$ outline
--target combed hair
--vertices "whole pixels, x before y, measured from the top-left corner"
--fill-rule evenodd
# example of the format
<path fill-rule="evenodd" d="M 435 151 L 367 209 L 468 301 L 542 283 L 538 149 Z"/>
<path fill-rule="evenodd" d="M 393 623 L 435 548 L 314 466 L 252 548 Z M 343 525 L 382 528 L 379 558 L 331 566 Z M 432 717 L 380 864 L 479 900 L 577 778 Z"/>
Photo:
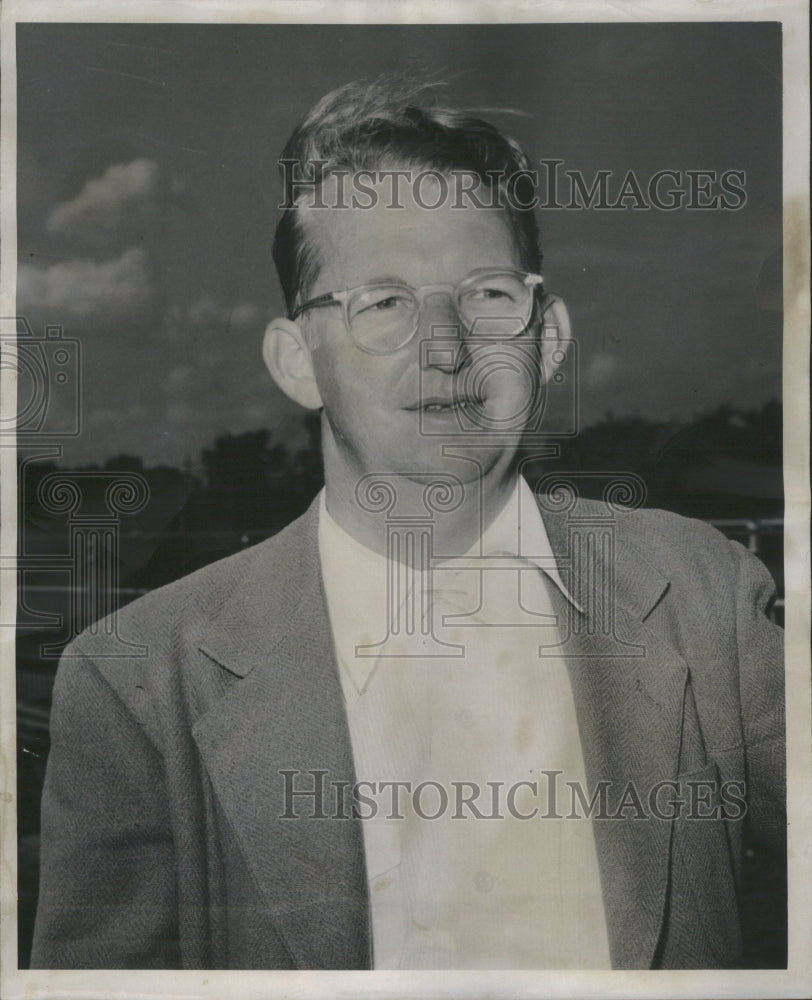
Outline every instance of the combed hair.
<path fill-rule="evenodd" d="M 289 314 L 294 311 L 299 293 L 304 296 L 317 275 L 319 263 L 314 248 L 308 244 L 297 210 L 304 196 L 303 179 L 312 175 L 307 166 L 322 161 L 322 181 L 332 173 L 412 168 L 446 173 L 465 171 L 476 175 L 490 189 L 495 183 L 502 189 L 509 177 L 514 177 L 514 197 L 503 202 L 514 232 L 523 266 L 535 273 L 542 267 L 538 228 L 534 211 L 517 206 L 532 203 L 535 192 L 528 158 L 518 143 L 488 122 L 466 112 L 438 106 L 420 106 L 414 101 L 437 85 L 411 82 L 389 73 L 374 80 L 353 81 L 325 95 L 294 130 L 279 159 L 303 166 L 305 171 L 282 170 L 284 188 L 282 208 L 273 243 L 273 255 Z"/>

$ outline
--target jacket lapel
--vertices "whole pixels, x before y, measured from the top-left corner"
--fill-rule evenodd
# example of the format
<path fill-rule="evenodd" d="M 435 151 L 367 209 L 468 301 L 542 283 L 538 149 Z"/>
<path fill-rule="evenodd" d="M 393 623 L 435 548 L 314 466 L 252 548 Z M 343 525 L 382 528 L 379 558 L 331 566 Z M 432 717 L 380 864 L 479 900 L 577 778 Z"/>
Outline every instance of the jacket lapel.
<path fill-rule="evenodd" d="M 563 653 L 568 667 L 577 713 L 590 797 L 605 782 L 605 805 L 600 803 L 593 819 L 613 968 L 650 968 L 654 962 L 663 924 L 669 876 L 672 821 L 651 816 L 648 796 L 658 782 L 677 778 L 687 671 L 684 661 L 647 620 L 669 584 L 632 544 L 618 541 L 620 524 L 607 533 L 606 508 L 593 519 L 541 509 L 550 540 L 565 581 L 584 611 L 580 613 L 551 587 L 564 632 Z M 625 515 L 613 515 L 618 523 Z"/>
<path fill-rule="evenodd" d="M 362 836 L 358 820 L 334 817 L 342 811 L 331 783 L 355 781 L 349 735 L 321 583 L 317 543 L 317 508 L 314 504 L 303 517 L 274 540 L 274 559 L 258 560 L 201 643 L 201 652 L 240 678 L 196 724 L 192 732 L 219 800 L 235 832 L 255 878 L 265 896 L 276 928 L 284 940 L 296 965 L 302 968 L 367 968 L 370 962 L 367 891 Z M 289 793 L 323 787 L 323 799 Z"/>
<path fill-rule="evenodd" d="M 194 737 L 217 794 L 295 963 L 302 968 L 368 968 L 370 964 L 369 916 L 362 834 L 358 820 L 312 817 L 316 803 L 312 796 L 286 797 L 283 770 L 292 771 L 295 789 L 311 789 L 323 779 L 323 812 L 330 818 L 338 811 L 330 783 L 355 780 L 348 727 L 321 582 L 317 541 L 317 508 L 314 504 L 306 515 L 275 539 L 275 561 L 258 559 L 201 643 L 201 652 L 241 679 L 194 725 Z M 677 777 L 687 666 L 647 619 L 669 584 L 635 547 L 581 544 L 589 534 L 589 522 L 542 508 L 545 525 L 565 583 L 581 604 L 582 614 L 550 588 L 567 636 L 558 652 L 566 658 L 575 700 L 590 796 L 606 782 L 606 799 L 594 823 L 613 967 L 646 968 L 653 964 L 663 923 L 668 882 L 672 822 L 651 817 L 646 798 L 654 784 Z M 613 602 L 610 636 L 606 634 L 606 609 L 595 581 L 609 581 Z M 634 820 L 637 807 L 631 783 L 648 817 Z M 280 818 L 291 811 L 299 818 Z"/>

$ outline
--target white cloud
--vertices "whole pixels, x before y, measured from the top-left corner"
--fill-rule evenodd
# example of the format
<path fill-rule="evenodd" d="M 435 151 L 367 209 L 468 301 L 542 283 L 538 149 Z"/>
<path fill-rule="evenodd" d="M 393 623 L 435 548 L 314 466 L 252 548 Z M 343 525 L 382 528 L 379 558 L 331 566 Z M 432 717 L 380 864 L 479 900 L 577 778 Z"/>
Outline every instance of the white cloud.
<path fill-rule="evenodd" d="M 129 218 L 143 216 L 160 196 L 159 167 L 155 162 L 142 157 L 126 164 L 116 164 L 109 167 L 101 177 L 89 180 L 78 194 L 72 199 L 55 206 L 48 219 L 48 227 L 51 232 L 71 235 L 92 233 L 116 228 Z"/>
<path fill-rule="evenodd" d="M 228 305 L 209 295 L 204 295 L 197 299 L 188 307 L 186 316 L 188 324 L 193 327 L 246 328 L 261 326 L 262 315 L 261 310 L 255 304 L 248 302 L 241 302 L 235 305 Z"/>
<path fill-rule="evenodd" d="M 597 351 L 589 356 L 583 372 L 583 382 L 585 387 L 590 390 L 600 389 L 622 376 L 631 374 L 632 366 L 609 352 Z"/>
<path fill-rule="evenodd" d="M 235 326 L 244 327 L 253 326 L 261 322 L 261 314 L 259 308 L 252 303 L 243 302 L 234 307 L 231 314 L 231 324 Z"/>
<path fill-rule="evenodd" d="M 72 259 L 41 269 L 31 265 L 21 265 L 18 271 L 18 308 L 21 313 L 31 312 L 38 316 L 45 316 L 48 322 L 60 323 L 73 320 L 100 326 L 135 319 L 151 306 L 153 287 L 145 252 L 139 246 L 127 250 L 118 258 L 100 262 L 83 259 Z"/>

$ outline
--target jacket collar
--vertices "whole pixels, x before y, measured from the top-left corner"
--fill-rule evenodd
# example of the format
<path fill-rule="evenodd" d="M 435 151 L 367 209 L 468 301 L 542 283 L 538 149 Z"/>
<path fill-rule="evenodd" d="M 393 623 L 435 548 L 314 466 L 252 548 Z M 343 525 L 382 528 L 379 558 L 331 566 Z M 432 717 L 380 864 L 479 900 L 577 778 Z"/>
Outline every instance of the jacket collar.
<path fill-rule="evenodd" d="M 350 740 L 321 579 L 317 541 L 318 501 L 300 519 L 258 550 L 201 642 L 201 652 L 241 679 L 195 724 L 193 733 L 214 786 L 296 963 L 301 967 L 359 968 L 370 962 L 367 891 L 361 825 L 355 820 L 279 819 L 285 811 L 283 769 L 296 771 L 296 787 L 313 787 L 307 771 L 326 770 L 325 782 L 355 781 Z M 556 590 L 565 642 L 557 652 L 565 656 L 572 683 L 590 792 L 603 780 L 611 784 L 607 810 L 612 814 L 628 781 L 644 796 L 657 781 L 676 779 L 687 667 L 647 619 L 668 588 L 668 582 L 627 537 L 623 514 L 608 519 L 602 505 L 586 505 L 575 513 L 550 510 L 540 503 L 541 513 L 565 584 L 585 609 L 582 615 Z M 643 820 L 597 820 L 595 831 L 614 967 L 647 968 L 653 963 L 662 925 L 668 877 L 671 823 L 650 818 Z M 595 580 L 611 580 L 612 610 L 608 619 Z"/>

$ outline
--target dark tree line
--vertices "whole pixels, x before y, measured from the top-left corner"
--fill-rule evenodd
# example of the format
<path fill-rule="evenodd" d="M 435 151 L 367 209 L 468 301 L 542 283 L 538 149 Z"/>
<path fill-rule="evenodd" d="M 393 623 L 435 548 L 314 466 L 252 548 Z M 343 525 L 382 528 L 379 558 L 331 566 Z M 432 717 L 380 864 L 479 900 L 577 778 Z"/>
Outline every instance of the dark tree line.
<path fill-rule="evenodd" d="M 303 417 L 307 431 L 307 446 L 294 452 L 264 429 L 220 436 L 200 456 L 200 473 L 168 466 L 148 467 L 135 455 L 119 455 L 99 465 L 84 466 L 81 471 L 138 472 L 149 484 L 150 500 L 143 510 L 122 520 L 122 564 L 129 586 L 148 590 L 277 531 L 304 511 L 323 483 L 318 415 L 310 413 Z M 560 444 L 560 456 L 540 462 L 540 471 L 580 471 L 631 472 L 643 478 L 647 489 L 646 504 L 708 519 L 782 515 L 781 474 L 782 417 L 780 404 L 772 400 L 760 409 L 742 413 L 726 405 L 690 423 L 660 422 L 634 417 L 615 418 L 610 412 L 601 421 Z M 40 479 L 57 468 L 52 462 L 31 462 L 21 477 L 24 524 L 34 531 L 56 520 L 41 510 L 37 492 Z"/>

